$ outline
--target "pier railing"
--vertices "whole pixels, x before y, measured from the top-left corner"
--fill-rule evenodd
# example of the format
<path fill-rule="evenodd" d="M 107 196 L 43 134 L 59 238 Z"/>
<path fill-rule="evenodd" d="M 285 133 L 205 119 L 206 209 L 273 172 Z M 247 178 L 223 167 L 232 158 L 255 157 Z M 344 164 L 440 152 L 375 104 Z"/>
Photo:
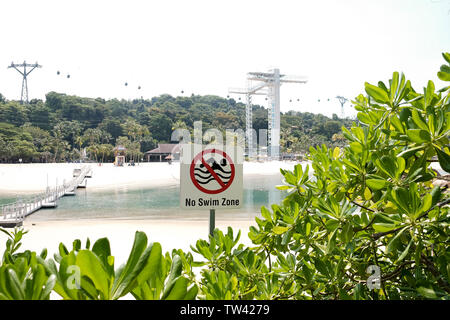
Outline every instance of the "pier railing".
<path fill-rule="evenodd" d="M 81 168 L 81 170 L 77 170 L 77 175 L 74 169 L 74 177 L 68 182 L 64 181 L 62 185 L 56 186 L 52 188 L 48 188 L 45 192 L 22 199 L 12 203 L 0 205 L 0 226 L 14 226 L 21 225 L 23 221 L 27 216 L 44 207 L 56 207 L 56 201 L 63 196 L 74 192 L 77 187 L 88 177 L 92 176 L 92 168 L 86 165 Z"/>

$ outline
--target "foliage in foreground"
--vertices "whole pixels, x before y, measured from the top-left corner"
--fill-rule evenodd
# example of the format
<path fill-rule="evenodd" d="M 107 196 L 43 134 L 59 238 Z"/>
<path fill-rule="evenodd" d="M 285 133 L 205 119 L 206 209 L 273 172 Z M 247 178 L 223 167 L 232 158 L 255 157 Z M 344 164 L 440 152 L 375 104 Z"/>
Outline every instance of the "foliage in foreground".
<path fill-rule="evenodd" d="M 236 236 L 230 227 L 225 234 L 218 229 L 208 240 L 198 240 L 188 253 L 178 250 L 163 255 L 159 243 L 148 243 L 145 233 L 137 232 L 129 258 L 123 266 L 116 269 L 107 238 L 99 239 L 91 248 L 88 240 L 83 250 L 79 240 L 74 241 L 71 252 L 62 243 L 53 259 L 46 259 L 45 249 L 39 256 L 32 252 L 18 252 L 23 231 L 6 232 L 9 237 L 0 269 L 0 299 L 48 299 L 52 290 L 64 299 L 115 299 L 132 296 L 137 299 L 437 299 L 450 299 L 449 198 L 445 176 L 440 178 L 431 165 L 436 161 L 444 171 L 450 172 L 450 156 L 448 136 L 450 132 L 450 86 L 436 91 L 431 80 L 422 94 L 415 91 L 405 77 L 395 72 L 387 85 L 380 81 L 377 86 L 365 83 L 367 96 L 359 95 L 354 102 L 361 125 L 354 124 L 350 130 L 343 128 L 343 133 L 348 141 L 348 147 L 330 149 L 325 146 L 310 149 L 308 166 L 296 165 L 293 171 L 282 170 L 285 184 L 277 188 L 289 192 L 282 203 L 261 210 L 262 215 L 250 229 L 249 236 L 253 243 L 252 248 L 239 244 L 240 232 Z M 443 80 L 449 80 L 450 67 L 443 66 L 438 76 Z M 445 59 L 450 65 L 450 54 L 444 54 Z M 194 262 L 194 255 L 202 260 Z M 199 273 L 194 272 L 195 268 L 201 268 Z"/>

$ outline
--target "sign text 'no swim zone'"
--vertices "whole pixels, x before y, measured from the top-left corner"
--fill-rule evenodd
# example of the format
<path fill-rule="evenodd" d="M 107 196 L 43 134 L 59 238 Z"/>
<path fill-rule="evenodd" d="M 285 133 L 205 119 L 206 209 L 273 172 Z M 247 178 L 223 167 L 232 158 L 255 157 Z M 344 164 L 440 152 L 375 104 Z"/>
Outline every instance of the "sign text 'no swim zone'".
<path fill-rule="evenodd" d="M 243 157 L 242 148 L 231 146 L 213 146 L 209 145 L 204 147 L 197 145 L 185 144 L 182 148 L 180 171 L 180 204 L 181 208 L 190 209 L 197 209 L 240 208 L 242 205 L 243 191 Z"/>

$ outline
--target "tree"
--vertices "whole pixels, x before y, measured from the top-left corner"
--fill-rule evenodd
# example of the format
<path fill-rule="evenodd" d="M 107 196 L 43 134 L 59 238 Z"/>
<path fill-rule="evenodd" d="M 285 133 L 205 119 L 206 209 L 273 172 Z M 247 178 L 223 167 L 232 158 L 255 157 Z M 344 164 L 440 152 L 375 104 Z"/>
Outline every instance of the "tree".
<path fill-rule="evenodd" d="M 52 142 L 53 151 L 54 157 L 53 162 L 57 162 L 62 160 L 66 158 L 67 154 L 67 153 L 70 149 L 70 146 L 68 142 L 58 137 L 55 137 Z"/>
<path fill-rule="evenodd" d="M 111 136 L 114 140 L 118 138 L 119 136 L 123 135 L 123 129 L 121 125 L 119 120 L 111 118 L 107 118 L 100 123 L 98 127 L 100 129 L 111 135 Z"/>
<path fill-rule="evenodd" d="M 88 146 L 86 150 L 91 155 L 89 156 L 94 156 L 96 162 L 98 162 L 98 155 L 100 152 L 100 148 L 98 144 L 92 144 Z"/>
<path fill-rule="evenodd" d="M 41 160 L 45 160 L 46 163 L 51 155 L 51 152 L 50 152 L 53 139 L 49 132 L 38 127 L 30 126 L 25 126 L 24 124 L 23 129 L 24 133 L 28 133 L 36 151 L 36 156 L 38 156 Z"/>
<path fill-rule="evenodd" d="M 103 164 L 104 160 L 113 156 L 113 146 L 110 144 L 100 144 L 98 147 L 98 152 L 101 156 L 101 161 Z"/>
<path fill-rule="evenodd" d="M 23 125 L 24 123 L 28 121 L 28 119 L 26 109 L 24 106 L 16 102 L 9 102 L 3 105 L 0 105 L 0 119 L 5 122 L 19 126 Z"/>
<path fill-rule="evenodd" d="M 52 129 L 53 128 L 54 120 L 54 113 L 53 115 L 51 109 L 47 107 L 47 106 L 40 102 L 34 105 L 33 106 L 29 111 L 29 119 L 33 126 L 35 126 L 48 131 Z"/>
<path fill-rule="evenodd" d="M 139 124 L 134 120 L 132 119 L 127 119 L 127 121 L 123 124 L 123 128 L 124 130 L 131 139 L 133 142 L 137 140 L 146 134 L 150 134 L 147 128 L 146 127 Z"/>
<path fill-rule="evenodd" d="M 152 134 L 153 137 L 159 141 L 170 141 L 170 139 L 172 131 L 172 121 L 166 115 L 157 113 L 159 114 L 153 115 L 151 115 L 151 117 L 149 125 L 149 130 Z"/>
<path fill-rule="evenodd" d="M 335 134 L 341 131 L 341 124 L 340 122 L 335 120 L 330 120 L 332 121 L 326 121 L 324 124 L 324 129 L 323 127 L 324 133 L 329 139 Z"/>
<path fill-rule="evenodd" d="M 79 136 L 82 130 L 82 127 L 80 122 L 73 120 L 75 121 L 63 121 L 59 122 L 54 126 L 53 131 L 54 136 L 60 139 L 63 139 L 70 143 L 71 146 L 74 146 L 76 137 Z"/>
<path fill-rule="evenodd" d="M 84 144 L 85 140 L 86 139 L 82 136 L 78 136 L 75 138 L 75 142 L 79 147 L 80 159 L 82 159 L 82 145 Z"/>
<path fill-rule="evenodd" d="M 99 144 L 103 136 L 103 134 L 101 130 L 96 128 L 90 128 L 86 130 L 85 129 L 82 140 L 89 142 L 88 144 L 90 145 Z"/>

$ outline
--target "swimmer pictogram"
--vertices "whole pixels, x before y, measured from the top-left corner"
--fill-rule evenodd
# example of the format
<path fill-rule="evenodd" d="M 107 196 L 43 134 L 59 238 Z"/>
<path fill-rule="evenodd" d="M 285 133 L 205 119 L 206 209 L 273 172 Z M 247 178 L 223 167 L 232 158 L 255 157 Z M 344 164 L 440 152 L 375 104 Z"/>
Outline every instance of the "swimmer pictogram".
<path fill-rule="evenodd" d="M 235 174 L 235 166 L 231 158 L 224 152 L 218 149 L 207 149 L 196 155 L 192 161 L 190 168 L 190 176 L 192 181 L 196 188 L 205 193 L 210 194 L 217 194 L 226 190 L 233 182 Z"/>

